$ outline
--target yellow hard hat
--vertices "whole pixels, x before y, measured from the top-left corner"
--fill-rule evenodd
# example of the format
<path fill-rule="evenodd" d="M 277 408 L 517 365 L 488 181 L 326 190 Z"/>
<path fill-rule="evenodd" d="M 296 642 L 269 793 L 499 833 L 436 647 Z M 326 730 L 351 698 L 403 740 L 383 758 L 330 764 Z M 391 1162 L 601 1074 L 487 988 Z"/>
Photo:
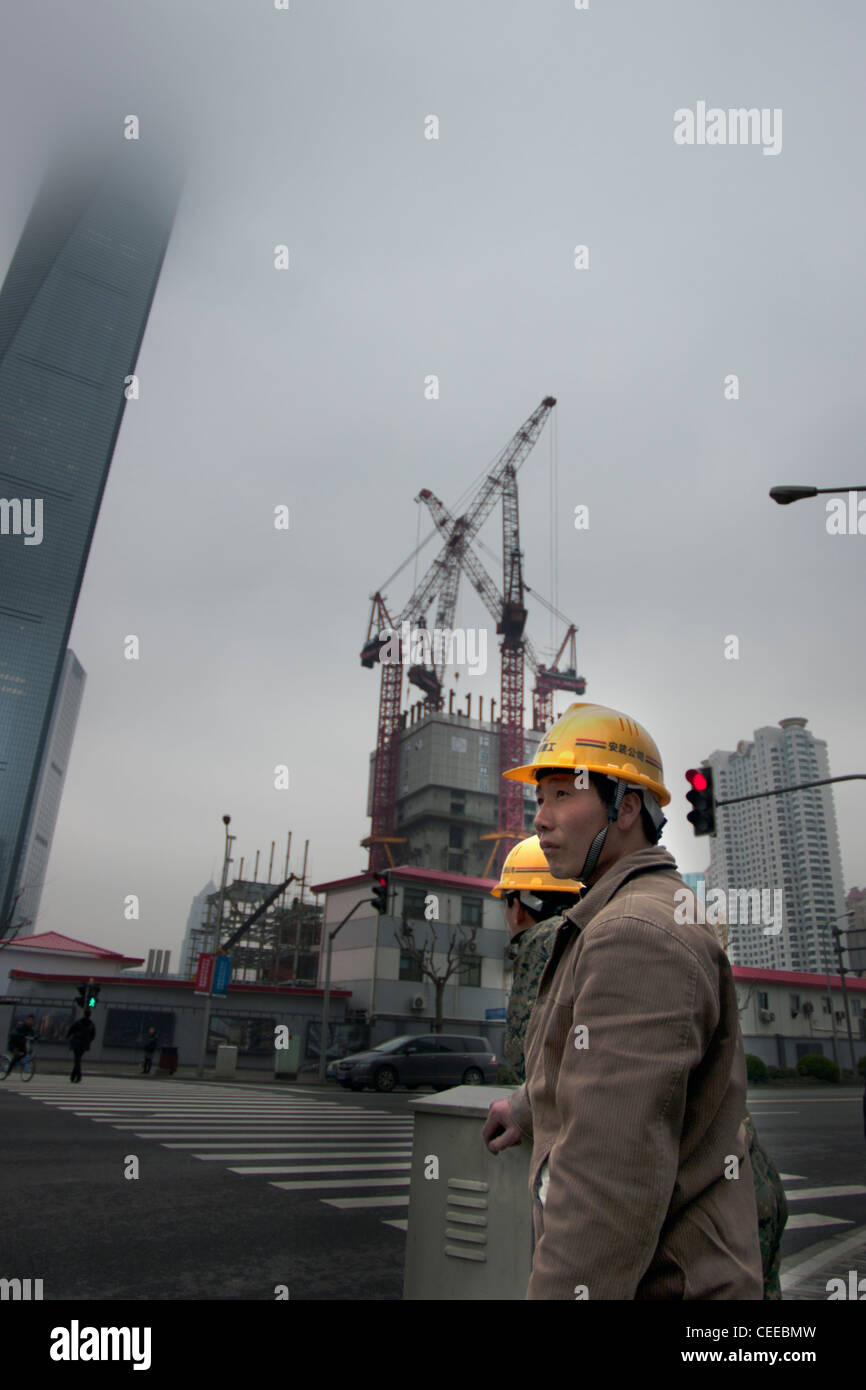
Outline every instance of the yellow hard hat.
<path fill-rule="evenodd" d="M 584 885 L 576 879 L 554 878 L 550 871 L 537 835 L 533 835 L 512 848 L 504 862 L 499 883 L 491 891 L 493 896 L 500 897 L 507 891 L 525 891 L 532 894 L 543 892 L 556 892 L 571 895 L 580 894 Z"/>
<path fill-rule="evenodd" d="M 671 798 L 663 780 L 663 769 L 657 745 L 644 728 L 629 716 L 608 707 L 590 703 L 573 703 L 547 732 L 537 750 L 534 762 L 503 772 L 504 777 L 523 782 L 534 783 L 540 771 L 570 772 L 581 768 L 620 779 L 636 787 L 646 788 L 661 805 L 667 805 Z"/>

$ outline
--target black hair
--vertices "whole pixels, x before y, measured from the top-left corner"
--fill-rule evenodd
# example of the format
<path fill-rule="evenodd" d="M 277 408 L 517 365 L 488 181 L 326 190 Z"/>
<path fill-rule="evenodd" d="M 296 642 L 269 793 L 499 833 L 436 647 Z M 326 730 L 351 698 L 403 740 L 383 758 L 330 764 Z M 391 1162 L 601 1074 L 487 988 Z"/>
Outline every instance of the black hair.
<path fill-rule="evenodd" d="M 561 914 L 574 905 L 578 900 L 578 895 L 570 892 L 545 891 L 531 894 L 532 898 L 542 904 L 537 909 L 529 906 L 521 897 L 520 901 L 524 911 L 537 923 Z M 520 890 L 507 890 L 503 895 L 510 905 L 518 895 Z"/>
<path fill-rule="evenodd" d="M 616 792 L 616 782 L 607 776 L 590 770 L 589 775 L 590 783 L 594 786 L 603 804 L 607 807 L 612 806 Z M 657 829 L 641 798 L 641 810 L 640 815 L 642 831 L 651 846 L 657 844 L 661 835 L 661 828 Z"/>

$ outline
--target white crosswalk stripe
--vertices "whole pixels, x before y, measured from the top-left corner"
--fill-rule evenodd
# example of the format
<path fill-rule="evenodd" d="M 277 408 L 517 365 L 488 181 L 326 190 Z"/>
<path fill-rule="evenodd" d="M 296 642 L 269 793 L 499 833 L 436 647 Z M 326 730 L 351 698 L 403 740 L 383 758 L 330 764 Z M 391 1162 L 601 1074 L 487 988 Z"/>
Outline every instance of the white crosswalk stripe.
<path fill-rule="evenodd" d="M 41 1077 L 14 1089 L 21 1095 L 99 1125 L 131 1133 L 203 1162 L 224 1164 L 228 1171 L 244 1177 L 270 1179 L 269 1185 L 283 1191 L 316 1194 L 325 1190 L 366 1193 L 362 1196 L 319 1197 L 323 1203 L 349 1213 L 356 1210 L 399 1207 L 408 1208 L 413 1117 L 343 1103 L 296 1090 L 263 1095 L 259 1086 L 222 1091 L 208 1084 L 186 1084 L 174 1092 L 142 1095 L 142 1081 L 130 1081 L 127 1085 L 90 1077 L 87 1095 L 71 1097 L 67 1088 L 54 1077 Z M 382 1219 L 382 1223 L 406 1233 L 406 1219 Z M 395 1196 L 394 1187 L 408 1189 Z"/>
<path fill-rule="evenodd" d="M 866 1186 L 858 1185 L 848 1185 L 826 1186 L 806 1188 L 789 1186 L 793 1183 L 800 1183 L 807 1180 L 801 1175 L 781 1174 L 789 1211 L 785 1227 L 785 1232 L 817 1228 L 838 1227 L 845 1224 L 852 1225 L 852 1220 L 814 1211 L 791 1211 L 791 1203 L 803 1201 L 821 1202 L 832 1198 L 866 1194 Z"/>

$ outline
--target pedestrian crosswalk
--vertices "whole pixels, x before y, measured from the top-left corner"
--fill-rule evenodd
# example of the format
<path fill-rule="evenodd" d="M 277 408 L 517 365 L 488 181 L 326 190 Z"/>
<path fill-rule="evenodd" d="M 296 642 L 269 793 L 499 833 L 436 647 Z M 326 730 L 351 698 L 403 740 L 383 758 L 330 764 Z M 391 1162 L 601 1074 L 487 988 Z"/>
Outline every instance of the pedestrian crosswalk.
<path fill-rule="evenodd" d="M 842 1197 L 860 1196 L 866 1194 L 866 1185 L 852 1185 L 820 1186 L 805 1188 L 799 1188 L 791 1185 L 807 1180 L 800 1175 L 781 1173 L 780 1177 L 784 1185 L 789 1211 L 785 1228 L 786 1232 L 804 1229 L 822 1228 L 854 1224 L 852 1220 L 838 1217 L 825 1211 L 791 1211 L 791 1203 L 806 1201 L 823 1206 L 829 1200 Z"/>
<path fill-rule="evenodd" d="M 381 1223 L 406 1232 L 408 1214 L 413 1116 L 333 1100 L 298 1087 L 274 1092 L 255 1086 L 234 1085 L 230 1089 L 210 1084 L 184 1083 L 183 1087 L 151 1093 L 152 1082 L 91 1077 L 86 1091 L 70 1096 L 68 1086 L 55 1077 L 37 1076 L 31 1084 L 14 1087 L 21 1096 L 101 1125 L 130 1133 L 207 1164 L 219 1164 L 238 1176 L 267 1181 L 276 1190 L 313 1195 L 323 1203 L 345 1213 L 366 1210 L 388 1212 Z M 799 1174 L 781 1173 L 789 1208 L 786 1231 L 837 1229 L 854 1223 L 832 1213 L 833 1198 L 866 1195 L 866 1185 L 798 1186 L 808 1180 Z"/>
<path fill-rule="evenodd" d="M 157 1143 L 164 1148 L 186 1154 L 203 1163 L 217 1163 L 239 1176 L 268 1180 L 276 1190 L 319 1195 L 322 1202 L 344 1212 L 384 1209 L 390 1213 L 381 1223 L 405 1232 L 407 1221 L 394 1215 L 395 1208 L 408 1211 L 413 1118 L 382 1109 L 373 1109 L 312 1095 L 303 1088 L 283 1089 L 277 1094 L 252 1086 L 226 1089 L 206 1084 L 188 1084 L 170 1092 L 143 1095 L 142 1082 L 92 1078 L 86 1092 L 70 1097 L 68 1089 L 52 1077 L 40 1077 L 38 1088 L 21 1086 L 20 1093 L 36 1102 Z"/>

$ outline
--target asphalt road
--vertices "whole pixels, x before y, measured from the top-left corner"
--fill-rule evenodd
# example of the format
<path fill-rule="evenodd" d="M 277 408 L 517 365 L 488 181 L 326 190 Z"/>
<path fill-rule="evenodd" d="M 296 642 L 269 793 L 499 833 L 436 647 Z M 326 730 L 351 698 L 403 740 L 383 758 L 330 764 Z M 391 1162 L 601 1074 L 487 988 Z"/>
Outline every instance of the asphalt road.
<path fill-rule="evenodd" d="M 27 1085 L 8 1080 L 0 1085 L 0 1170 L 5 1210 L 0 1277 L 42 1278 L 45 1300 L 274 1300 L 276 1286 L 285 1284 L 292 1300 L 400 1300 L 402 1277 L 413 1093 L 401 1091 L 390 1096 L 303 1087 L 91 1076 L 75 1087 L 63 1076 L 39 1074 Z M 822 1267 L 792 1288 L 791 1298 L 824 1297 L 822 1280 L 854 1266 L 850 1246 L 859 1234 L 866 1249 L 866 1153 L 860 1096 L 819 1090 L 750 1092 L 750 1108 L 758 1131 L 784 1177 L 792 1216 L 783 1242 L 783 1268 L 792 1274 L 817 1252 Z M 833 1243 L 848 1242 L 838 1260 Z"/>

